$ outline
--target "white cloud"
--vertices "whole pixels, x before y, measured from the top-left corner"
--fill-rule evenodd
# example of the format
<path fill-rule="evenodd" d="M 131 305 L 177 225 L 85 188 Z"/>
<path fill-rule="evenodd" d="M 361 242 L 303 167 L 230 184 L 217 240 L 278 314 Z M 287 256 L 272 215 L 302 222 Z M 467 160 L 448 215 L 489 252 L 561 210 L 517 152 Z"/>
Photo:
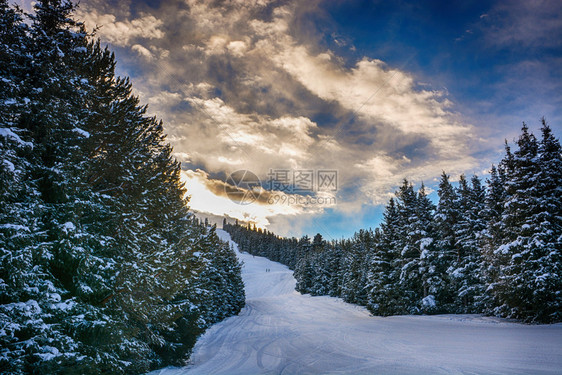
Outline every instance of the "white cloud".
<path fill-rule="evenodd" d="M 154 57 L 152 53 L 148 49 L 143 46 L 139 44 L 135 44 L 130 48 L 134 51 L 138 53 L 138 55 L 149 60 L 152 60 Z"/>
<path fill-rule="evenodd" d="M 79 18 L 84 21 L 88 29 L 92 29 L 98 26 L 101 26 L 97 33 L 100 38 L 116 46 L 127 46 L 133 40 L 137 38 L 152 39 L 160 39 L 166 35 L 162 30 L 163 22 L 152 15 L 143 15 L 139 18 L 128 20 L 117 21 L 116 16 L 112 14 L 100 14 L 96 9 L 90 9 L 86 12 L 79 8 L 78 13 Z"/>
<path fill-rule="evenodd" d="M 297 44 L 287 33 L 287 21 L 283 18 L 275 18 L 271 23 L 255 22 L 254 27 L 264 38 L 259 46 L 275 65 L 285 70 L 321 99 L 336 101 L 350 111 L 355 113 L 366 121 L 393 127 L 405 133 L 412 133 L 428 138 L 445 157 L 450 157 L 459 152 L 459 147 L 466 146 L 466 137 L 470 136 L 471 127 L 459 122 L 450 110 L 451 102 L 443 97 L 443 92 L 419 89 L 412 75 L 398 69 L 389 67 L 382 60 L 363 58 L 351 69 L 347 69 L 332 59 L 330 53 L 325 52 L 315 55 L 310 52 L 306 46 Z M 272 37 L 273 29 L 277 35 Z"/>
<path fill-rule="evenodd" d="M 225 52 L 226 47 L 228 43 L 228 40 L 226 36 L 214 35 L 213 35 L 206 44 L 207 49 L 206 47 L 205 53 L 210 54 L 208 55 L 217 54 L 221 54 Z"/>
<path fill-rule="evenodd" d="M 214 98 L 206 100 L 197 98 L 187 98 L 186 100 L 209 116 L 205 121 L 207 128 L 211 128 L 220 144 L 231 150 L 230 154 L 238 155 L 236 159 L 244 163 L 257 173 L 282 164 L 289 168 L 302 168 L 310 158 L 309 148 L 316 142 L 312 137 L 312 133 L 317 130 L 317 125 L 307 118 L 284 116 L 276 119 L 256 114 L 242 114 L 237 112 L 219 98 Z M 219 155 L 218 161 L 225 160 L 223 155 Z M 270 165 L 261 163 L 266 160 Z"/>
<path fill-rule="evenodd" d="M 229 43 L 228 42 L 227 48 L 231 53 L 233 55 L 237 57 L 242 57 L 246 51 L 248 47 L 246 43 L 244 41 L 236 40 L 238 41 L 233 41 Z"/>

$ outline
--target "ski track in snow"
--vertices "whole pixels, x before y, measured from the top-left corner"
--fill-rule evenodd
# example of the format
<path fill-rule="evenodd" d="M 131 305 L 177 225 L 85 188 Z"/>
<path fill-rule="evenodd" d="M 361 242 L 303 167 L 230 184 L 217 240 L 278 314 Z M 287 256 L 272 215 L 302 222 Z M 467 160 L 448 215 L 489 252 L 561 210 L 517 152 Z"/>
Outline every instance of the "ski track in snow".
<path fill-rule="evenodd" d="M 233 243 L 238 256 L 244 263 L 243 272 L 246 294 L 246 306 L 239 314 L 213 326 L 198 340 L 191 358 L 191 364 L 183 368 L 167 368 L 153 372 L 154 375 L 271 374 L 539 374 L 562 374 L 562 324 L 550 325 L 525 325 L 477 315 L 397 316 L 384 318 L 371 316 L 365 308 L 345 303 L 339 298 L 304 296 L 295 291 L 295 279 L 287 267 L 264 258 L 238 252 L 237 246 Z M 230 241 L 229 233 L 217 229 L 220 239 Z"/>

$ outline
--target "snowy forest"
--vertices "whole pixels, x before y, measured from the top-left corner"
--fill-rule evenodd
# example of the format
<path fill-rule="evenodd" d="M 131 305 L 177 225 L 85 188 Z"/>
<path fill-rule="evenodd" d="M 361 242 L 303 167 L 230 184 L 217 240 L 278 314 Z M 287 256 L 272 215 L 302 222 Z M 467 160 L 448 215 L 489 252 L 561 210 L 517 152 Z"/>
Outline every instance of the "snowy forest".
<path fill-rule="evenodd" d="M 213 324 L 239 313 L 246 303 L 241 264 L 234 249 L 220 240 L 215 227 L 200 222 L 190 210 L 186 188 L 180 178 L 181 168 L 166 137 L 162 121 L 148 115 L 127 78 L 116 76 L 116 55 L 75 17 L 75 6 L 66 0 L 37 0 L 31 14 L 0 0 L 0 374 L 135 374 L 187 364 L 197 339 Z M 562 322 L 562 160 L 560 143 L 543 118 L 540 137 L 535 137 L 524 123 L 516 145 L 505 144 L 505 157 L 491 169 L 486 182 L 475 176 L 454 181 L 443 171 L 434 204 L 423 184 L 417 189 L 406 178 L 387 205 L 380 228 L 360 230 L 351 239 L 327 241 L 322 237 L 283 238 L 249 224 L 222 222 L 241 251 L 268 258 L 294 269 L 297 290 L 304 294 L 334 296 L 365 307 L 375 315 L 463 313 L 481 313 L 533 323 Z"/>
<path fill-rule="evenodd" d="M 56 374 L 141 373 L 164 366 L 185 364 L 197 337 L 213 323 L 239 312 L 245 302 L 239 262 L 231 248 L 220 241 L 213 228 L 202 225 L 188 210 L 184 187 L 180 180 L 180 164 L 171 156 L 172 148 L 166 143 L 161 122 L 145 114 L 146 109 L 133 94 L 129 79 L 115 76 L 115 56 L 73 19 L 73 5 L 64 1 L 38 0 L 33 14 L 25 14 L 5 0 L 0 1 L 0 373 Z"/>
<path fill-rule="evenodd" d="M 340 297 L 347 302 L 366 306 L 373 315 L 460 313 L 482 313 L 536 323 L 562 322 L 562 150 L 546 121 L 542 118 L 541 137 L 537 139 L 524 123 L 514 152 L 506 141 L 504 157 L 497 166 L 492 166 L 485 186 L 477 175 L 468 179 L 462 174 L 457 184 L 453 184 L 444 171 L 439 182 L 437 206 L 429 199 L 423 183 L 416 192 L 411 182 L 405 180 L 386 207 L 381 228 L 361 230 L 350 239 L 326 242 L 319 233 L 312 240 L 307 236 L 300 238 L 283 238 L 249 225 L 223 223 L 224 227 L 238 244 L 241 250 L 282 263 L 293 269 L 297 282 L 296 289 L 302 293 Z"/>

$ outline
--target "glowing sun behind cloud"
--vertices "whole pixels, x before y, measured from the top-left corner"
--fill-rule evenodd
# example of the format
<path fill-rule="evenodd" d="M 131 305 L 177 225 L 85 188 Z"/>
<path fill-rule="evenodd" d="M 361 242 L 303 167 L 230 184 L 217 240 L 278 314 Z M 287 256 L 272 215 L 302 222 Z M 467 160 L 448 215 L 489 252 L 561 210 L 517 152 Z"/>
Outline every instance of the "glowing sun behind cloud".
<path fill-rule="evenodd" d="M 247 204 L 241 204 L 232 200 L 227 196 L 225 188 L 226 183 L 219 180 L 210 179 L 207 173 L 201 170 L 188 170 L 181 173 L 182 180 L 186 185 L 188 189 L 189 205 L 193 210 L 218 216 L 223 216 L 239 220 L 245 222 L 255 223 L 258 227 L 265 228 L 270 224 L 268 218 L 281 215 L 288 216 L 302 214 L 304 209 L 298 205 L 286 204 L 282 204 L 280 200 L 259 199 L 254 202 Z M 271 192 L 262 192 L 271 196 Z M 275 194 L 283 194 L 280 191 Z"/>

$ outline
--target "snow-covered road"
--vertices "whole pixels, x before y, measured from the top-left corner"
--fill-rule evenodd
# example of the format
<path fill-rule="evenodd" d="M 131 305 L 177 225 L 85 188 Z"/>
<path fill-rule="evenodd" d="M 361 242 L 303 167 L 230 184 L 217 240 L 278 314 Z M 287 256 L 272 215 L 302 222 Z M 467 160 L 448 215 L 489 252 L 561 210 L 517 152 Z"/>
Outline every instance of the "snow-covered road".
<path fill-rule="evenodd" d="M 562 324 L 533 326 L 511 323 L 503 320 L 472 315 L 402 316 L 384 318 L 370 316 L 366 309 L 345 303 L 336 298 L 301 295 L 294 290 L 295 281 L 290 270 L 286 267 L 263 258 L 237 253 L 244 263 L 243 274 L 247 297 L 246 306 L 238 316 L 232 317 L 212 327 L 198 340 L 192 356 L 192 365 L 185 368 L 168 368 L 154 372 L 161 375 L 200 374 L 204 375 L 223 374 L 453 374 L 562 374 Z M 218 230 L 219 236 L 226 240 L 231 239 L 226 232 Z"/>

